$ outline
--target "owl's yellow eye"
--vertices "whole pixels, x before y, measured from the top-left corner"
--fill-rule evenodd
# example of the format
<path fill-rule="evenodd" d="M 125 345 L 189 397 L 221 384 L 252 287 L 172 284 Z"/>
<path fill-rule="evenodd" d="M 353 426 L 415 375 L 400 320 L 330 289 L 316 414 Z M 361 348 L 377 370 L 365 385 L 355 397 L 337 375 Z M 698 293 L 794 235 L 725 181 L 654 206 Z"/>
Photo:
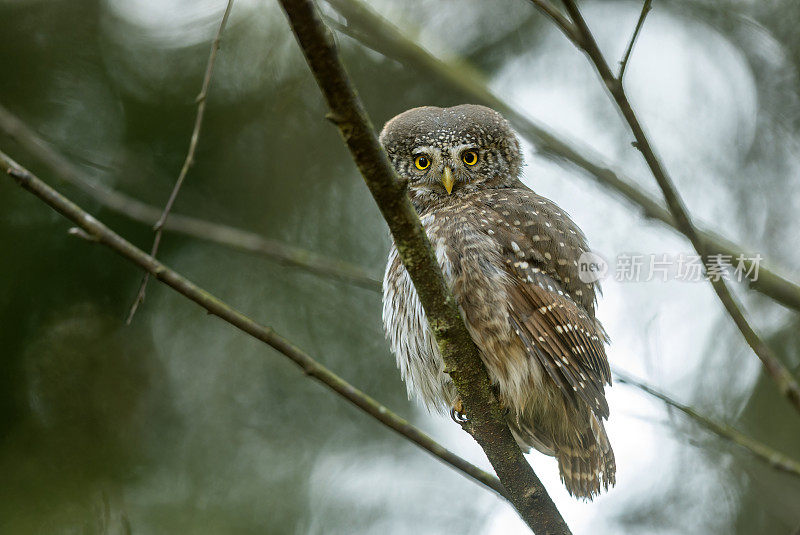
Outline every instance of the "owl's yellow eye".
<path fill-rule="evenodd" d="M 475 165 L 478 161 L 478 155 L 476 151 L 472 150 L 467 150 L 462 155 L 462 161 L 466 164 L 470 166 Z"/>
<path fill-rule="evenodd" d="M 420 170 L 424 170 L 428 168 L 431 163 L 428 157 L 424 156 L 425 155 L 420 155 L 415 158 L 415 164 L 416 168 Z"/>

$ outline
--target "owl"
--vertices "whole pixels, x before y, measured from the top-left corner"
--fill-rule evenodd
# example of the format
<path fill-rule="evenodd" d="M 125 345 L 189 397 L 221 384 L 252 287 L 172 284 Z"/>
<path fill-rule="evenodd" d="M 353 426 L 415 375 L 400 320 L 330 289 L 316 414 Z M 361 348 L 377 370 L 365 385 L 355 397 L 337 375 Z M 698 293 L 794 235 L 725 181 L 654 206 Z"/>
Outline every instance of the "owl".
<path fill-rule="evenodd" d="M 409 110 L 386 122 L 379 138 L 398 175 L 407 182 L 409 195 L 431 242 L 435 255 L 480 354 L 515 439 L 526 452 L 532 448 L 557 458 L 562 481 L 572 496 L 590 499 L 615 483 L 615 460 L 603 422 L 610 414 L 603 387 L 612 382 L 604 345 L 609 341 L 595 314 L 597 284 L 579 275 L 579 259 L 588 249 L 583 233 L 557 205 L 526 187 L 519 178 L 523 161 L 518 139 L 500 114 L 482 105 L 462 105 L 448 108 L 422 107 Z M 448 374 L 411 279 L 392 244 L 383 283 L 383 321 L 388 340 L 409 393 L 431 409 L 461 416 L 462 404 Z"/>

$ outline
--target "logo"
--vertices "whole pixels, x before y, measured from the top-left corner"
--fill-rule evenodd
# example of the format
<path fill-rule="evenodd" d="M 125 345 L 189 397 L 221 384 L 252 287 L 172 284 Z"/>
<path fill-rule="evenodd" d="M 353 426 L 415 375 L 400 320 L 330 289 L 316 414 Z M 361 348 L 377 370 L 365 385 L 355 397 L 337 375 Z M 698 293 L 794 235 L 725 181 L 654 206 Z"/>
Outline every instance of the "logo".
<path fill-rule="evenodd" d="M 605 278 L 608 273 L 609 267 L 608 262 L 602 257 L 595 253 L 587 251 L 581 254 L 578 260 L 578 275 L 580 280 L 585 283 L 593 283 Z"/>

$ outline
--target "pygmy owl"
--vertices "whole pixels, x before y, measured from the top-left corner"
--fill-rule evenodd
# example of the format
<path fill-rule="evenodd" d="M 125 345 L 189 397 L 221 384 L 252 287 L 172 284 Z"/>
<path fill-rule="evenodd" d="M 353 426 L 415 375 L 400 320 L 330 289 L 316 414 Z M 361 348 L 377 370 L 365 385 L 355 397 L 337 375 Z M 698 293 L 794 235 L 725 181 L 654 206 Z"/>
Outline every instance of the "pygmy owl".
<path fill-rule="evenodd" d="M 399 176 L 408 181 L 409 195 L 427 233 L 446 281 L 453 293 L 501 403 L 506 409 L 507 421 L 518 443 L 528 452 L 531 447 L 557 458 L 563 483 L 572 495 L 590 499 L 615 482 L 615 459 L 602 421 L 610 415 L 603 386 L 612 383 L 604 345 L 609 340 L 595 315 L 596 283 L 580 280 L 578 259 L 588 248 L 582 232 L 557 205 L 526 187 L 519 178 L 523 161 L 518 140 L 501 114 L 480 105 L 462 105 L 449 108 L 425 107 L 410 109 L 387 122 L 379 138 Z M 393 244 L 383 282 L 383 320 L 390 345 L 410 395 L 418 397 L 429 409 L 461 412 L 461 402 L 448 375 L 412 282 Z"/>

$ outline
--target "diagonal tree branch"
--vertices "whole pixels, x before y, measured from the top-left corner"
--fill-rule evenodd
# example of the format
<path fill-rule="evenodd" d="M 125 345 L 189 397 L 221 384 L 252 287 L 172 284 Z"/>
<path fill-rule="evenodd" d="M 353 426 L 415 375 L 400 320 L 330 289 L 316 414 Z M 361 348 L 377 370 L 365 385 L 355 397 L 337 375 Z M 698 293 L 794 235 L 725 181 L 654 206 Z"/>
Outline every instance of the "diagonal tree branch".
<path fill-rule="evenodd" d="M 163 228 L 169 217 L 170 212 L 189 170 L 193 164 L 206 109 L 207 97 L 213 73 L 214 66 L 219 48 L 222 34 L 227 23 L 233 4 L 233 0 L 228 0 L 220 25 L 212 42 L 201 90 L 196 99 L 197 107 L 197 112 L 188 150 L 183 165 L 162 213 L 154 226 L 155 235 L 150 255 L 155 257 L 158 251 L 163 232 Z M 134 301 L 131 307 L 126 323 L 130 324 L 139 306 L 145 299 L 146 289 L 150 274 L 145 273 Z"/>
<path fill-rule="evenodd" d="M 330 109 L 328 118 L 336 124 L 380 210 L 388 224 L 401 258 L 413 282 L 444 360 L 446 368 L 464 404 L 468 420 L 465 428 L 481 446 L 508 493 L 510 501 L 535 533 L 569 533 L 569 529 L 540 481 L 524 457 L 503 418 L 503 410 L 492 392 L 487 372 L 460 315 L 457 304 L 445 284 L 442 274 L 418 217 L 376 137 L 367 115 L 339 59 L 334 41 L 311 0 L 280 0 L 292 29 Z"/>
<path fill-rule="evenodd" d="M 295 267 L 316 275 L 352 284 L 379 293 L 381 283 L 360 266 L 262 237 L 257 233 L 188 216 L 173 213 L 163 227 L 164 230 L 207 241 L 237 250 L 260 255 L 284 265 Z M 28 152 L 47 167 L 60 179 L 74 186 L 107 209 L 137 222 L 152 226 L 160 216 L 162 209 L 116 191 L 84 175 L 67 159 L 52 147 L 17 117 L 0 105 L 0 131 L 16 141 Z"/>
<path fill-rule="evenodd" d="M 89 237 L 90 241 L 104 245 L 150 274 L 157 279 L 213 314 L 242 331 L 263 342 L 290 359 L 305 373 L 383 424 L 462 473 L 502 496 L 506 497 L 507 493 L 498 479 L 451 452 L 436 442 L 428 435 L 328 369 L 272 329 L 256 322 L 196 285 L 124 239 L 71 201 L 50 187 L 0 151 L 0 167 L 20 185 L 78 226 Z"/>
<path fill-rule="evenodd" d="M 534 121 L 490 91 L 479 73 L 464 61 L 448 62 L 438 59 L 407 37 L 396 27 L 359 0 L 326 0 L 347 22 L 347 26 L 339 25 L 345 33 L 372 49 L 419 71 L 423 78 L 433 78 L 476 101 L 496 109 L 509 119 L 521 135 L 533 143 L 541 154 L 558 161 L 571 163 L 586 172 L 586 176 L 591 178 L 616 196 L 621 195 L 641 211 L 645 217 L 659 221 L 679 231 L 672 216 L 662 203 L 636 186 L 634 182 L 601 163 L 599 158 L 586 148 L 577 148 Z M 751 288 L 768 296 L 787 307 L 800 311 L 800 286 L 768 268 L 763 261 L 759 265 L 758 278 L 749 282 Z M 711 231 L 699 229 L 699 233 L 710 253 L 728 255 L 732 257 L 748 252 L 747 248 L 732 242 Z M 753 269 L 752 261 L 747 260 L 746 267 L 748 271 Z M 545 0 L 534 0 L 538 4 L 545 5 Z M 548 3 L 554 13 L 558 12 Z"/>
<path fill-rule="evenodd" d="M 777 470 L 800 477 L 800 462 L 744 434 L 730 426 L 714 420 L 706 416 L 689 406 L 679 402 L 642 381 L 617 369 L 613 369 L 615 380 L 620 383 L 634 387 L 680 411 L 706 429 L 721 438 L 729 441 L 747 451 L 752 455 L 758 458 Z"/>
<path fill-rule="evenodd" d="M 579 45 L 595 68 L 634 136 L 635 146 L 642 154 L 661 190 L 677 228 L 689 239 L 697 253 L 703 257 L 707 267 L 713 265 L 712 253 L 694 225 L 682 199 L 651 144 L 628 99 L 621 81 L 614 76 L 574 0 L 562 0 L 580 38 Z M 774 354 L 769 346 L 759 337 L 746 318 L 738 301 L 722 278 L 709 277 L 709 281 L 712 285 L 720 300 L 747 342 L 781 392 L 798 412 L 800 412 L 800 387 L 794 377 Z"/>

